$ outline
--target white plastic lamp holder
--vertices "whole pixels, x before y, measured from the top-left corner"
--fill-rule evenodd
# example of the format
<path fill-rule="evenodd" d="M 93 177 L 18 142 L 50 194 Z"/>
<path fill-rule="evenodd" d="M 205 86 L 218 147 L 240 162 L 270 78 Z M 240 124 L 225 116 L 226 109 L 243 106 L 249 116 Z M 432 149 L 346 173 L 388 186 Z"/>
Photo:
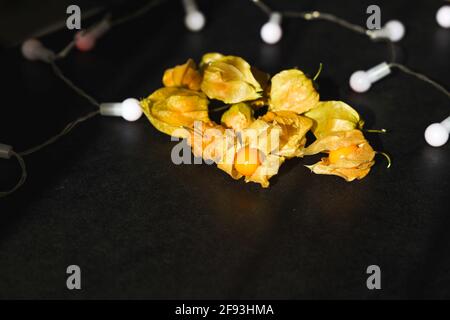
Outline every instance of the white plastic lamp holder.
<path fill-rule="evenodd" d="M 436 20 L 439 25 L 444 28 L 450 28 L 450 5 L 444 5 L 437 11 L 436 16 Z"/>
<path fill-rule="evenodd" d="M 36 61 L 51 62 L 56 57 L 55 53 L 51 50 L 45 47 L 39 40 L 35 39 L 27 39 L 22 45 L 21 50 L 24 57 L 28 60 L 32 61 Z"/>
<path fill-rule="evenodd" d="M 384 25 L 384 27 L 378 30 L 373 30 L 370 32 L 370 36 L 374 39 L 381 38 L 387 38 L 391 40 L 393 42 L 397 42 L 401 40 L 404 36 L 405 32 L 405 29 L 404 24 L 397 20 L 391 20 Z"/>
<path fill-rule="evenodd" d="M 443 146 L 447 142 L 449 138 L 450 128 L 450 116 L 440 123 L 434 123 L 428 126 L 425 131 L 424 135 L 426 140 L 428 144 L 434 147 L 438 147 Z"/>
<path fill-rule="evenodd" d="M 122 103 L 100 103 L 100 114 L 104 116 L 110 116 L 121 117 L 128 121 L 132 122 L 137 120 L 143 115 L 142 109 L 138 100 L 133 98 L 125 99 Z"/>
<path fill-rule="evenodd" d="M 75 36 L 75 44 L 77 48 L 81 51 L 88 51 L 92 50 L 95 46 L 98 39 L 100 38 L 110 29 L 111 25 L 109 20 L 105 19 L 90 29 L 77 32 Z"/>
<path fill-rule="evenodd" d="M 194 0 L 183 0 L 183 5 L 185 9 L 186 13 L 185 20 L 185 24 L 188 29 L 195 32 L 202 30 L 205 24 L 205 18 L 203 14 L 199 11 L 197 6 Z"/>
<path fill-rule="evenodd" d="M 385 77 L 391 73 L 391 69 L 388 63 L 384 62 L 366 71 L 360 70 L 355 72 L 351 75 L 349 83 L 351 88 L 356 92 L 362 93 L 368 91 L 373 83 Z"/>
<path fill-rule="evenodd" d="M 274 44 L 278 42 L 279 42 L 282 37 L 282 30 L 281 25 L 282 17 L 281 13 L 277 12 L 275 12 L 270 15 L 269 21 L 262 26 L 260 33 L 261 37 L 265 43 L 270 44 Z"/>
<path fill-rule="evenodd" d="M 13 150 L 12 146 L 7 145 L 3 144 L 0 144 L 0 159 L 10 159 L 12 156 L 12 150 Z"/>

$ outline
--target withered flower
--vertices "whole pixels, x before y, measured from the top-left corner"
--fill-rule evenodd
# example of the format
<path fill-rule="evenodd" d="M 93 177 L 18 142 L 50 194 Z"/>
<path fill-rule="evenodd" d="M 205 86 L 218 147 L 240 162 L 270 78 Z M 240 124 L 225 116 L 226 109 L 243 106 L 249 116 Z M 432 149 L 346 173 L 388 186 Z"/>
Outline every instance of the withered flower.
<path fill-rule="evenodd" d="M 261 98 L 263 90 L 260 83 L 254 77 L 251 66 L 242 58 L 234 56 L 212 56 L 212 55 L 207 59 L 203 58 L 203 80 L 201 85 L 201 89 L 209 98 L 219 100 L 228 104 L 232 104 L 246 101 L 255 100 Z"/>
<path fill-rule="evenodd" d="M 157 90 L 147 98 L 141 101 L 141 105 L 145 114 L 156 129 L 166 134 L 181 137 L 186 137 L 186 131 L 179 128 L 192 128 L 195 121 L 202 121 L 206 123 L 210 122 L 208 114 L 208 100 L 203 93 L 181 88 L 166 87 Z"/>
<path fill-rule="evenodd" d="M 291 70 L 286 70 L 279 73 L 274 76 L 271 81 L 271 86 L 269 106 L 269 111 L 290 111 L 301 114 L 310 110 L 315 107 L 319 101 L 319 94 L 314 88 L 312 80 L 307 77 L 303 72 L 297 69 L 289 69 Z"/>
<path fill-rule="evenodd" d="M 200 90 L 202 79 L 201 75 L 197 69 L 195 62 L 190 58 L 185 64 L 174 67 L 165 71 L 163 77 L 163 82 L 164 86 L 169 87 L 183 87 L 188 89 L 197 91 Z"/>

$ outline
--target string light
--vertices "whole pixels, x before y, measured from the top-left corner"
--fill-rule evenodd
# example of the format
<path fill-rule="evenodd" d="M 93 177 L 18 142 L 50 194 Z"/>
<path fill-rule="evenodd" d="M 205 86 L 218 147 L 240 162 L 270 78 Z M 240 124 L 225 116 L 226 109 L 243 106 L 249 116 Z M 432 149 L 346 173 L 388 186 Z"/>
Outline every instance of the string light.
<path fill-rule="evenodd" d="M 108 17 L 88 30 L 78 31 L 75 36 L 75 44 L 78 50 L 83 51 L 83 52 L 92 50 L 95 46 L 98 39 L 102 37 L 111 27 L 111 23 Z"/>
<path fill-rule="evenodd" d="M 352 89 L 357 92 L 365 92 L 369 90 L 372 84 L 388 75 L 391 71 L 390 67 L 387 62 L 383 62 L 366 71 L 359 70 L 353 73 L 350 78 L 349 84 Z"/>
<path fill-rule="evenodd" d="M 274 44 L 278 42 L 279 42 L 282 37 L 282 30 L 281 25 L 282 15 L 278 12 L 274 12 L 270 14 L 269 21 L 262 26 L 260 33 L 261 37 L 263 41 L 269 44 Z"/>
<path fill-rule="evenodd" d="M 120 103 L 100 103 L 100 114 L 104 116 L 109 116 L 122 117 L 126 120 L 132 122 L 137 121 L 141 117 L 143 113 L 138 100 L 133 98 L 129 98 Z"/>
<path fill-rule="evenodd" d="M 199 11 L 195 1 L 193 0 L 183 0 L 183 5 L 185 9 L 186 14 L 185 19 L 185 24 L 188 29 L 195 32 L 202 30 L 205 24 L 205 18 L 203 14 Z"/>
<path fill-rule="evenodd" d="M 393 42 L 397 42 L 401 40 L 404 36 L 405 32 L 405 28 L 404 26 L 400 21 L 396 20 L 391 20 L 384 25 L 384 27 L 378 30 L 369 30 L 368 29 L 367 34 L 374 39 L 381 38 L 386 38 Z"/>
<path fill-rule="evenodd" d="M 32 61 L 36 61 L 49 62 L 55 59 L 56 55 L 53 51 L 45 47 L 39 40 L 35 39 L 27 39 L 22 45 L 21 51 L 24 57 L 28 60 Z"/>
<path fill-rule="evenodd" d="M 437 11 L 436 16 L 436 20 L 439 25 L 444 28 L 450 28 L 450 5 L 444 5 Z"/>
<path fill-rule="evenodd" d="M 449 138 L 450 128 L 450 116 L 440 123 L 434 123 L 428 126 L 425 131 L 424 135 L 426 140 L 428 144 L 434 147 L 438 147 L 443 146 L 447 142 Z"/>

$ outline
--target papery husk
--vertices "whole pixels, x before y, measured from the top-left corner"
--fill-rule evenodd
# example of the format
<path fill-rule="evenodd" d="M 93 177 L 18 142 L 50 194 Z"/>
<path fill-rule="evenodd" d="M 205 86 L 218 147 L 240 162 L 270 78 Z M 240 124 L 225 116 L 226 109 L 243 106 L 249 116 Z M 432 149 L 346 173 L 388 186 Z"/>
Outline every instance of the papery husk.
<path fill-rule="evenodd" d="M 253 116 L 254 112 L 251 106 L 246 103 L 240 103 L 232 105 L 222 116 L 221 119 L 221 123 L 227 127 L 235 130 L 236 131 L 241 131 L 246 128 L 255 120 Z"/>
<path fill-rule="evenodd" d="M 304 115 L 314 120 L 314 124 L 312 130 L 313 134 L 319 139 L 333 132 L 353 130 L 354 129 L 361 129 L 364 123 L 360 118 L 359 113 L 347 104 L 341 101 L 324 101 L 318 103 L 317 106 Z"/>
<path fill-rule="evenodd" d="M 315 164 L 308 166 L 314 173 L 319 174 L 336 175 L 342 177 L 347 181 L 351 181 L 364 178 L 369 172 L 374 163 L 375 152 L 365 139 L 360 130 L 351 130 L 350 131 L 336 132 L 317 140 L 305 150 L 305 154 L 316 154 L 320 152 L 328 152 L 342 148 L 353 146 L 357 146 L 357 148 L 352 152 L 338 159 L 338 161 L 331 163 L 328 157 L 322 159 Z"/>
<path fill-rule="evenodd" d="M 306 141 L 306 134 L 311 128 L 313 124 L 312 120 L 308 118 L 289 111 L 281 111 L 277 112 L 269 112 L 260 119 L 264 120 L 280 130 L 278 155 L 288 158 L 303 156 L 304 148 Z"/>
<path fill-rule="evenodd" d="M 263 89 L 260 83 L 254 77 L 251 66 L 242 58 L 234 56 L 215 56 L 215 54 L 209 54 L 210 58 L 205 61 L 205 58 L 202 59 L 203 79 L 201 86 L 201 90 L 211 99 L 215 99 L 231 104 L 259 99 L 262 95 Z"/>
<path fill-rule="evenodd" d="M 200 90 L 202 79 L 201 75 L 197 69 L 195 62 L 190 58 L 185 64 L 174 67 L 165 71 L 163 77 L 163 82 L 164 86 L 169 87 L 181 87 L 196 91 Z"/>
<path fill-rule="evenodd" d="M 319 95 L 314 86 L 312 80 L 307 77 L 303 72 L 297 69 L 291 69 L 280 72 L 272 78 L 271 83 L 269 106 L 269 111 L 291 111 L 300 114 L 304 113 L 316 107 L 319 100 Z"/>
<path fill-rule="evenodd" d="M 208 100 L 203 93 L 182 88 L 166 87 L 157 90 L 151 95 L 140 102 L 144 113 L 156 129 L 171 136 L 186 138 L 188 135 L 186 130 L 180 130 L 183 128 L 192 128 L 195 121 L 201 121 L 207 123 L 211 122 L 208 115 Z"/>

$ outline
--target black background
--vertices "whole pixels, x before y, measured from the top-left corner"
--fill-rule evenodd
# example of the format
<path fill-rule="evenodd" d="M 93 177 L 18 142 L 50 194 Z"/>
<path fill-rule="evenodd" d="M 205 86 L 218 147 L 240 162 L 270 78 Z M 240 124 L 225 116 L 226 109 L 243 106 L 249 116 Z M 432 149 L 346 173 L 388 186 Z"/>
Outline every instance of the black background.
<path fill-rule="evenodd" d="M 195 35 L 185 30 L 181 2 L 169 1 L 139 19 L 114 29 L 101 40 L 91 53 L 74 53 L 61 63 L 64 73 L 101 101 L 121 101 L 127 97 L 143 97 L 160 87 L 163 70 L 191 57 L 198 60 L 203 53 L 213 51 L 242 56 L 257 67 L 271 73 L 296 66 L 313 75 L 321 61 L 325 67 L 319 80 L 321 99 L 341 99 L 355 107 L 366 121 L 367 128 L 387 128 L 390 132 L 382 136 L 371 134 L 367 137 L 375 149 L 390 153 L 394 165 L 387 170 L 383 158 L 379 158 L 368 177 L 361 181 L 348 183 L 338 177 L 313 175 L 302 165 L 314 163 L 314 158 L 287 160 L 268 189 L 234 180 L 218 169 L 205 165 L 174 165 L 169 158 L 174 142 L 154 129 L 145 118 L 136 123 L 128 123 L 120 119 L 98 117 L 84 124 L 57 144 L 26 158 L 30 176 L 25 186 L 12 196 L 0 200 L 0 298 L 211 298 L 370 298 L 450 298 L 449 145 L 439 148 L 428 147 L 422 134 L 428 124 L 442 120 L 449 114 L 448 101 L 443 94 L 415 79 L 396 72 L 363 94 L 353 93 L 348 86 L 348 78 L 353 71 L 368 68 L 389 58 L 389 52 L 385 44 L 375 42 L 330 23 L 286 19 L 283 23 L 284 37 L 280 44 L 269 47 L 259 39 L 259 29 L 268 18 L 249 1 L 200 1 L 209 23 L 203 31 Z M 2 100 L 0 104 L 0 142 L 10 144 L 20 151 L 39 143 L 61 130 L 64 125 L 93 108 L 54 77 L 48 65 L 25 61 L 17 47 L 1 51 L 0 70 Z M 429 1 L 377 1 L 382 9 L 382 21 L 398 17 L 407 27 L 407 36 L 395 47 L 400 61 L 448 86 L 450 31 L 437 27 L 434 13 L 445 2 Z M 328 1 L 271 1 L 272 7 L 280 9 L 319 10 L 332 13 L 361 25 L 365 25 L 365 11 L 370 1 Z M 1 187 L 5 190 L 17 180 L 20 171 L 14 161 L 0 161 Z M 65 285 L 67 265 L 78 264 L 82 270 L 82 291 L 68 291 Z M 370 291 L 366 288 L 366 267 L 373 264 L 380 265 L 382 273 L 382 290 Z M 55 50 L 63 47 L 73 35 L 66 30 L 43 38 L 44 43 Z"/>

